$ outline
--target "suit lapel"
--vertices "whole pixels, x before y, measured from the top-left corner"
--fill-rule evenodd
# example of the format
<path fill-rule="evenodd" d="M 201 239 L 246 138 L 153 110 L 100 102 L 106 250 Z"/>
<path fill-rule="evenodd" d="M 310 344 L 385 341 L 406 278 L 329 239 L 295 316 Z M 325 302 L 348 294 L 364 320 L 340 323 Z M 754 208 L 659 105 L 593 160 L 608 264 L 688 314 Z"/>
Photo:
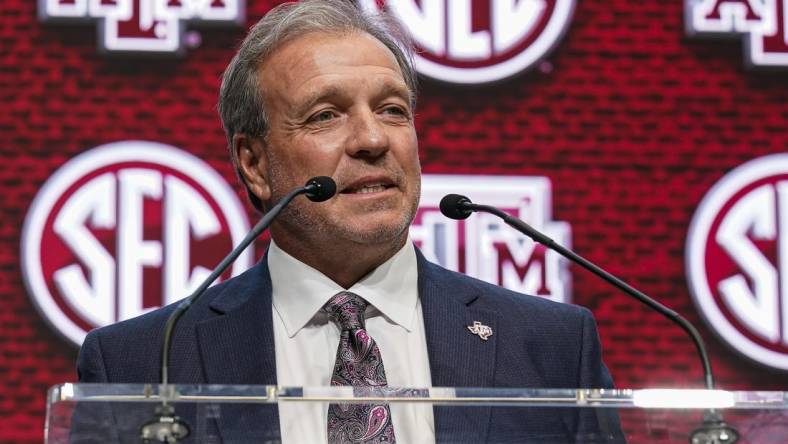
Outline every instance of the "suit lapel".
<path fill-rule="evenodd" d="M 418 252 L 419 276 L 419 289 L 424 319 L 432 382 L 434 387 L 494 387 L 496 344 L 496 316 L 493 312 L 475 308 L 474 304 L 480 296 L 477 290 L 461 282 L 449 272 L 430 263 Z M 491 411 L 490 407 L 478 408 L 460 408 L 434 407 L 436 438 L 438 442 L 450 441 L 485 442 L 488 434 Z M 471 332 L 467 327 L 473 325 L 474 320 L 492 328 L 493 334 L 486 341 Z"/>
<path fill-rule="evenodd" d="M 277 385 L 271 298 L 272 290 L 266 255 L 256 266 L 234 280 L 209 306 L 217 315 L 197 324 L 197 337 L 206 384 Z M 224 404 L 217 422 L 222 438 L 226 441 L 255 438 L 264 439 L 279 438 L 279 419 L 276 405 L 234 405 Z M 265 434 L 257 437 L 250 435 L 256 430 Z"/>
<path fill-rule="evenodd" d="M 197 332 L 203 367 L 208 384 L 276 384 L 276 369 L 272 318 L 271 283 L 265 256 L 261 262 L 247 272 L 212 301 L 210 307 L 219 315 L 197 324 Z"/>

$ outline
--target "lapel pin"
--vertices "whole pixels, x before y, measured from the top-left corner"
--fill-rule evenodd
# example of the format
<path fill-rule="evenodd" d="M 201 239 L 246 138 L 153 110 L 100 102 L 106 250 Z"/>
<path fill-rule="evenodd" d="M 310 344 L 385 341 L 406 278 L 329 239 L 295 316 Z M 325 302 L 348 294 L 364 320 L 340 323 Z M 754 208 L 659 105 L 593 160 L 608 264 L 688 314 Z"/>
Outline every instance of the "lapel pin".
<path fill-rule="evenodd" d="M 467 326 L 468 330 L 473 334 L 479 336 L 482 340 L 487 341 L 490 336 L 492 336 L 493 332 L 489 326 L 481 324 L 479 321 L 474 321 L 473 325 Z"/>

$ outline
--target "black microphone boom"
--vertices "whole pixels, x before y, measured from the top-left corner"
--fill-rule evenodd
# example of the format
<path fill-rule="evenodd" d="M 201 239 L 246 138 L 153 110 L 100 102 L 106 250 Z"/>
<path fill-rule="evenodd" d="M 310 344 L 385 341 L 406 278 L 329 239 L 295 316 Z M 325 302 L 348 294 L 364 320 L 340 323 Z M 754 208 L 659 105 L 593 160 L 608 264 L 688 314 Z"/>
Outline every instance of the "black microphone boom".
<path fill-rule="evenodd" d="M 506 223 L 535 241 L 555 251 L 574 262 L 658 312 L 682 328 L 691 338 L 700 357 L 704 373 L 705 387 L 710 390 L 714 390 L 714 381 L 710 361 L 703 341 L 697 329 L 687 320 L 676 312 L 653 299 L 579 255 L 555 242 L 554 240 L 535 229 L 523 221 L 493 206 L 475 204 L 467 197 L 455 194 L 449 194 L 442 199 L 439 206 L 443 215 L 449 218 L 458 220 L 467 219 L 473 212 L 482 211 L 498 216 Z M 704 415 L 703 426 L 691 434 L 691 443 L 733 443 L 737 441 L 739 436 L 737 431 L 726 424 L 723 419 L 721 414 L 713 409 L 708 409 Z"/>

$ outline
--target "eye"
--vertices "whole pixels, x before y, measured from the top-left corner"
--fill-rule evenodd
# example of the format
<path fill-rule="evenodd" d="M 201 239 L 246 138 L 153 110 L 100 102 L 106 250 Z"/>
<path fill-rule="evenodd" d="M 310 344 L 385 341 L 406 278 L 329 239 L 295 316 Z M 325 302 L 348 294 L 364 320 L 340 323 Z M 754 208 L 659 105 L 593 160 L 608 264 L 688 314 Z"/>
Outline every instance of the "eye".
<path fill-rule="evenodd" d="M 399 106 L 395 106 L 391 105 L 393 106 L 388 106 L 383 109 L 383 113 L 398 116 L 403 116 L 407 117 L 408 116 L 408 112 L 406 110 Z"/>
<path fill-rule="evenodd" d="M 335 113 L 329 110 L 325 110 L 317 113 L 310 117 L 309 122 L 324 122 L 332 120 L 335 116 Z"/>

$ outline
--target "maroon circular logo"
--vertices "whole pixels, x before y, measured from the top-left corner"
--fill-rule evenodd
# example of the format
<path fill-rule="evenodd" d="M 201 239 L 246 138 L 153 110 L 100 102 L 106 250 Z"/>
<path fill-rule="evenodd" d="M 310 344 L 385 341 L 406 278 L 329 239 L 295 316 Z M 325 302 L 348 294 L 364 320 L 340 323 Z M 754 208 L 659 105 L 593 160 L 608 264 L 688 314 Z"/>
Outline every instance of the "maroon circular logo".
<path fill-rule="evenodd" d="M 362 7 L 370 11 L 385 9 L 399 19 L 408 29 L 418 50 L 415 56 L 416 67 L 419 72 L 434 79 L 461 84 L 488 83 L 512 76 L 532 66 L 549 53 L 561 38 L 569 23 L 574 9 L 575 0 L 445 0 L 427 1 L 405 0 L 358 0 Z"/>
<path fill-rule="evenodd" d="M 75 344 L 80 344 L 88 330 L 133 317 L 188 296 L 222 258 L 248 232 L 248 222 L 238 199 L 223 179 L 211 168 L 199 159 L 176 148 L 152 142 L 126 141 L 101 146 L 81 154 L 64 165 L 44 184 L 30 207 L 23 230 L 22 249 L 23 273 L 31 297 L 47 321 L 60 333 Z M 248 268 L 252 260 L 252 251 L 247 251 L 233 267 L 232 274 L 237 274 Z"/>
<path fill-rule="evenodd" d="M 741 354 L 760 363 L 777 369 L 788 370 L 788 154 L 775 154 L 750 161 L 731 171 L 716 184 L 703 199 L 693 219 L 688 236 L 686 254 L 688 279 L 694 301 L 710 327 L 726 342 Z"/>

